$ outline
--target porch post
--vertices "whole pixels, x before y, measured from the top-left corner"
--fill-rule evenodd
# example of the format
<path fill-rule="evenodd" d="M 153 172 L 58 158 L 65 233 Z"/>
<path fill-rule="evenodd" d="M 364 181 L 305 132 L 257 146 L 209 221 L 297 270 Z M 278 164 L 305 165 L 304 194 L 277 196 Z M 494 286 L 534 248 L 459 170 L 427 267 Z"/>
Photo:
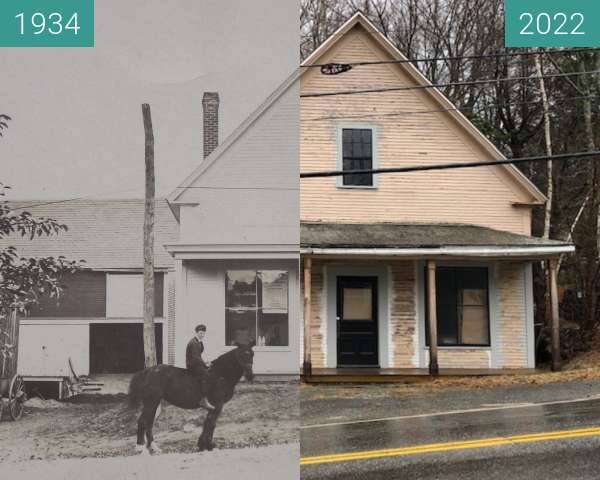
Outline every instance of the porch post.
<path fill-rule="evenodd" d="M 307 254 L 304 258 L 304 353 L 303 374 L 308 377 L 312 374 L 311 351 L 311 285 L 312 263 L 312 258 Z"/>
<path fill-rule="evenodd" d="M 428 320 L 429 346 L 429 371 L 431 375 L 438 375 L 439 371 L 438 362 L 437 327 L 436 296 L 436 264 L 434 260 L 428 260 L 427 263 L 428 273 L 427 277 L 428 299 Z"/>
<path fill-rule="evenodd" d="M 187 321 L 185 311 L 185 304 L 187 285 L 186 273 L 185 266 L 182 259 L 175 258 L 175 313 L 173 326 L 174 346 L 175 350 L 174 354 L 175 364 L 180 367 L 185 366 L 186 335 Z"/>
<path fill-rule="evenodd" d="M 557 259 L 553 258 L 548 261 L 549 266 L 550 286 L 551 308 L 551 328 L 552 350 L 552 371 L 559 371 L 561 368 L 560 340 L 559 306 L 558 301 L 557 276 Z"/>

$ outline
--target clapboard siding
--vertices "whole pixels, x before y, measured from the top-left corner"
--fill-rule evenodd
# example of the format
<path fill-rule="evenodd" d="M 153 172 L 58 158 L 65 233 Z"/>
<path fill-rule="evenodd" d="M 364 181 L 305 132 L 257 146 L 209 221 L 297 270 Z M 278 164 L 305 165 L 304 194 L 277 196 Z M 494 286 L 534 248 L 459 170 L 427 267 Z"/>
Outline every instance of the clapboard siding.
<path fill-rule="evenodd" d="M 275 244 L 298 245 L 299 241 L 299 184 L 298 175 L 299 123 L 298 106 L 299 86 L 296 82 L 262 115 L 212 164 L 178 197 L 178 201 L 196 204 L 180 206 L 181 217 L 179 242 L 196 245 L 249 244 L 266 245 Z"/>
<path fill-rule="evenodd" d="M 390 320 L 389 318 L 391 338 L 392 368 L 411 368 L 416 366 L 413 362 L 415 355 L 415 335 L 417 326 L 416 303 L 416 279 L 414 261 L 398 261 L 391 264 L 392 283 Z"/>
<path fill-rule="evenodd" d="M 533 199 L 502 166 L 418 173 L 380 175 L 378 189 L 337 189 L 335 177 L 308 179 L 301 181 L 300 209 L 302 221 L 364 222 L 368 221 L 469 223 L 524 234 L 530 234 L 530 209 L 513 207 L 512 202 L 527 202 Z M 341 125 L 351 123 L 370 124 L 377 128 L 377 155 L 380 168 L 490 159 L 490 155 L 448 112 L 389 116 L 393 113 L 438 110 L 441 106 L 424 90 L 403 91 L 301 99 L 300 144 L 300 167 L 303 172 L 337 169 L 337 132 Z M 393 86 L 414 86 L 414 82 L 398 65 L 382 65 L 356 68 L 339 76 L 324 76 L 314 68 L 301 77 L 301 93 Z M 329 50 L 320 61 L 383 60 L 392 58 L 371 40 L 364 29 L 358 25 Z"/>
<path fill-rule="evenodd" d="M 527 368 L 527 342 L 525 301 L 524 278 L 524 272 L 523 265 L 519 263 L 498 263 L 498 301 L 500 309 L 499 335 L 500 367 L 507 368 Z"/>

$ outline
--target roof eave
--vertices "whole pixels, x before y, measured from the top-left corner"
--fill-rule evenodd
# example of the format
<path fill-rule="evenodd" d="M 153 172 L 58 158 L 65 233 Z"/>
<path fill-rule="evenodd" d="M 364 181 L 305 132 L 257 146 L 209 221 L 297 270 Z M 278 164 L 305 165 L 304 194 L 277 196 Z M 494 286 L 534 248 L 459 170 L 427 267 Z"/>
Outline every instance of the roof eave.
<path fill-rule="evenodd" d="M 312 247 L 307 246 L 301 247 L 301 254 L 308 255 L 339 256 L 393 257 L 440 257 L 485 258 L 542 258 L 553 257 L 575 252 L 575 245 L 565 244 L 564 245 L 540 246 L 450 246 L 421 248 L 415 247 L 360 248 Z"/>

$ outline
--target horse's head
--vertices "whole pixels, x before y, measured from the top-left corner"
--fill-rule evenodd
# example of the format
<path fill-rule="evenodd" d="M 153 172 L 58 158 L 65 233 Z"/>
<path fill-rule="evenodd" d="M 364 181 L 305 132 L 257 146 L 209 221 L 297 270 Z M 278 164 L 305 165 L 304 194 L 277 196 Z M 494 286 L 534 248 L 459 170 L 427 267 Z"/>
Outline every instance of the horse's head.
<path fill-rule="evenodd" d="M 243 374 L 247 381 L 251 382 L 254 376 L 252 366 L 253 368 L 253 364 L 254 352 L 252 349 L 255 345 L 255 341 L 252 341 L 248 344 L 240 344 L 236 343 L 237 348 L 234 351 L 235 357 L 239 363 L 243 370 Z"/>

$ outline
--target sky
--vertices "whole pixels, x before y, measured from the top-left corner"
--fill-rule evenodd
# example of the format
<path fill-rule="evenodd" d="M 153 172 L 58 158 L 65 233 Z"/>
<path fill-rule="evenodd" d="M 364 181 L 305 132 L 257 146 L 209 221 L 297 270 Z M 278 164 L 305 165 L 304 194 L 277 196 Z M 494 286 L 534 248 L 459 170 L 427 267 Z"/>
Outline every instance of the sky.
<path fill-rule="evenodd" d="M 202 161 L 202 96 L 205 91 L 218 91 L 220 95 L 220 141 L 232 132 L 299 64 L 299 15 L 297 1 L 290 0 L 95 0 L 95 48 L 0 48 L 0 111 L 14 118 L 0 140 L 0 182 L 11 186 L 10 199 L 123 198 L 142 198 L 144 186 L 144 138 L 141 103 L 151 104 L 155 139 L 156 196 L 165 197 Z"/>

